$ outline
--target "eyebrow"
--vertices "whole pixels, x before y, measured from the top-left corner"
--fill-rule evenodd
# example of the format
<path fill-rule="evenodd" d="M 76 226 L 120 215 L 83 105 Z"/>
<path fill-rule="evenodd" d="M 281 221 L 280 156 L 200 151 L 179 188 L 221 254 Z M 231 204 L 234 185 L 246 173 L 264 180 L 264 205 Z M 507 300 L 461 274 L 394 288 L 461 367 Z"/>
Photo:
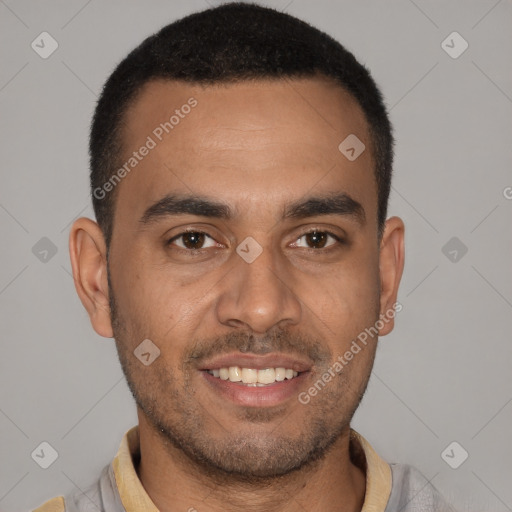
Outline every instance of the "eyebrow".
<path fill-rule="evenodd" d="M 347 194 L 343 193 L 338 193 L 325 196 L 311 197 L 305 200 L 299 200 L 287 206 L 283 214 L 283 218 L 287 218 L 302 219 L 315 216 L 324 215 L 336 215 L 352 217 L 362 226 L 366 220 L 365 211 L 362 205 Z"/>
<path fill-rule="evenodd" d="M 144 213 L 140 220 L 141 224 L 148 224 L 159 220 L 167 216 L 188 214 L 198 216 L 223 219 L 229 220 L 233 216 L 231 208 L 227 205 L 204 197 L 192 195 L 167 195 L 149 207 Z"/>
<path fill-rule="evenodd" d="M 141 224 L 150 224 L 168 216 L 183 215 L 188 214 L 196 216 L 229 220 L 234 217 L 234 213 L 230 206 L 203 196 L 191 195 L 169 194 L 148 207 L 140 219 Z M 366 220 L 364 209 L 360 203 L 344 193 L 338 193 L 313 197 L 296 201 L 286 205 L 283 210 L 282 219 L 304 219 L 310 217 L 322 215 L 337 215 L 351 217 L 363 226 Z"/>

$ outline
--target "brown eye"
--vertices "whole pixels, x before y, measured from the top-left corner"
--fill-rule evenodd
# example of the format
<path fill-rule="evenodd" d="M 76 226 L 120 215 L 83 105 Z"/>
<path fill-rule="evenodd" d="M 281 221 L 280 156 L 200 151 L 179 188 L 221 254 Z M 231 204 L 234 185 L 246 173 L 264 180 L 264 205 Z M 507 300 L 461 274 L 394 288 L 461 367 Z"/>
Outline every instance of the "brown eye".
<path fill-rule="evenodd" d="M 182 236 L 184 246 L 189 249 L 196 249 L 201 248 L 204 242 L 205 237 L 204 233 L 200 233 L 190 232 L 192 233 L 187 233 Z"/>
<path fill-rule="evenodd" d="M 328 236 L 326 233 L 318 232 L 313 232 L 306 235 L 305 234 L 307 243 L 314 248 L 323 248 L 325 245 L 327 241 Z"/>
<path fill-rule="evenodd" d="M 322 249 L 333 245 L 338 242 L 341 242 L 341 239 L 332 233 L 315 230 L 307 233 L 298 238 L 295 245 L 301 247 L 316 249 Z M 304 243 L 300 241 L 304 239 Z"/>
<path fill-rule="evenodd" d="M 203 232 L 195 231 L 189 231 L 180 234 L 170 240 L 169 240 L 168 244 L 171 245 L 174 243 L 179 247 L 183 249 L 196 250 L 203 249 L 207 247 L 211 247 L 215 246 L 215 242 L 210 236 Z M 211 240 L 211 244 L 206 246 L 204 245 L 208 238 Z"/>

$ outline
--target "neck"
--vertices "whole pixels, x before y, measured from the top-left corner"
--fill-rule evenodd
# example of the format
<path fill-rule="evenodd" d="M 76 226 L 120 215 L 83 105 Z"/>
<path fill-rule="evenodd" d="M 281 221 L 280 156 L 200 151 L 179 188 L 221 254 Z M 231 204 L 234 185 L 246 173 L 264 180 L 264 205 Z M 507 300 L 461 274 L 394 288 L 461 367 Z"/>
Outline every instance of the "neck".
<path fill-rule="evenodd" d="M 139 414 L 139 428 L 141 459 L 137 471 L 140 479 L 150 498 L 161 512 L 187 511 L 192 512 L 206 509 L 212 512 L 232 512 L 242 510 L 250 512 L 289 512 L 306 510 L 312 512 L 360 512 L 363 505 L 366 485 L 364 472 L 352 462 L 350 455 L 350 432 L 348 428 L 331 447 L 325 457 L 290 474 L 260 481 L 245 481 L 199 467 L 180 450 L 160 436 L 147 421 L 144 415 Z"/>

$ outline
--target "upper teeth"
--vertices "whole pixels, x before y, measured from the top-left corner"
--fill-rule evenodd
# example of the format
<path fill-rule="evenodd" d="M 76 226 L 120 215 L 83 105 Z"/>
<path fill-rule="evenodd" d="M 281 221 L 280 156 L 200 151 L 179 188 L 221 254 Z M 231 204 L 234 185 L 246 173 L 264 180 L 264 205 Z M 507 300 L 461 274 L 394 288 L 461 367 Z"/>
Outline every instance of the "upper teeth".
<path fill-rule="evenodd" d="M 238 366 L 225 367 L 224 368 L 208 370 L 208 373 L 223 380 L 228 380 L 232 382 L 241 382 L 245 384 L 269 384 L 287 379 L 291 379 L 297 376 L 298 372 L 291 369 L 286 369 L 282 367 L 261 369 L 242 368 Z"/>

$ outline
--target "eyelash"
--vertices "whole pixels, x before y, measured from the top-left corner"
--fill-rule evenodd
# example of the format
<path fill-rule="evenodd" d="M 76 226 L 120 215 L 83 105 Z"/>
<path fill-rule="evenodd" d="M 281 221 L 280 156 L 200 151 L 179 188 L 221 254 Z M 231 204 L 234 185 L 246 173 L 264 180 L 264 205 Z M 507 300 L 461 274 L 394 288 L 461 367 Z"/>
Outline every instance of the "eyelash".
<path fill-rule="evenodd" d="M 202 234 L 211 239 L 214 240 L 209 234 L 203 231 L 195 229 L 190 229 L 185 231 L 184 231 L 173 237 L 167 241 L 166 245 L 169 246 L 176 240 L 182 237 L 187 234 L 193 233 L 194 234 Z M 175 249 L 180 252 L 189 255 L 193 256 L 202 254 L 209 248 L 203 249 L 185 249 L 187 248 L 176 247 Z"/>
<path fill-rule="evenodd" d="M 329 231 L 316 228 L 312 228 L 301 235 L 296 239 L 296 241 L 305 236 L 309 234 L 314 233 L 324 234 L 333 238 L 339 245 L 343 245 L 347 242 L 341 237 Z M 317 249 L 313 248 L 301 248 L 308 251 L 317 252 L 317 253 L 323 250 L 324 252 L 330 249 L 334 249 L 337 244 L 331 244 L 325 248 L 321 248 Z"/>
<path fill-rule="evenodd" d="M 341 237 L 329 231 L 316 228 L 312 228 L 296 238 L 296 241 L 309 234 L 316 233 L 324 234 L 332 237 L 338 244 L 332 244 L 324 248 L 301 248 L 306 251 L 318 253 L 333 250 L 334 246 L 339 245 L 346 245 L 347 242 Z M 169 246 L 176 240 L 189 233 L 201 234 L 213 240 L 215 239 L 206 232 L 199 230 L 190 229 L 182 232 L 168 240 L 166 245 Z M 177 247 L 175 249 L 180 252 L 185 253 L 188 255 L 200 255 L 212 248 L 188 249 Z"/>

